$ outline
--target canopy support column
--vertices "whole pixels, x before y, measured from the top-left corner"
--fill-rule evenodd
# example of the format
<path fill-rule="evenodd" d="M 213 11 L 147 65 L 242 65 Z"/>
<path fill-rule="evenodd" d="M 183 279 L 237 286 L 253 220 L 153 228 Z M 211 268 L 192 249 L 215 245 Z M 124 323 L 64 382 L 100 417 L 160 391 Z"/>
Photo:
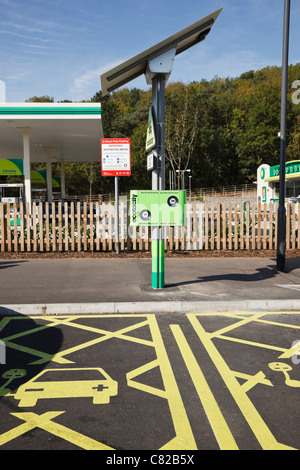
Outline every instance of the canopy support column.
<path fill-rule="evenodd" d="M 65 185 L 65 162 L 62 158 L 61 163 L 61 198 L 64 200 L 66 196 Z"/>
<path fill-rule="evenodd" d="M 23 149 L 24 169 L 23 167 L 24 172 L 25 194 L 25 201 L 26 207 L 29 202 L 30 211 L 31 213 L 31 204 L 32 200 L 31 191 L 31 181 L 30 148 L 30 128 L 23 128 Z"/>
<path fill-rule="evenodd" d="M 46 150 L 47 154 L 47 202 L 52 203 L 53 198 L 52 195 L 52 154 L 51 150 L 52 150 L 49 146 Z"/>

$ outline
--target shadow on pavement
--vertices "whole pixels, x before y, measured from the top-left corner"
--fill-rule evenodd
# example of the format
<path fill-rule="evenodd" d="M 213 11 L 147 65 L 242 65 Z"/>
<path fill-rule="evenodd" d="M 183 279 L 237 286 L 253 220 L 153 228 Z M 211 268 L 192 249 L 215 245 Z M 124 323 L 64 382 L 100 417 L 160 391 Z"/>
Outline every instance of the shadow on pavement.
<path fill-rule="evenodd" d="M 60 350 L 63 340 L 63 334 L 60 328 L 54 326 L 49 328 L 49 321 L 39 318 L 34 319 L 9 309 L 5 312 L 6 309 L 2 307 L 0 318 L 0 405 L 5 396 L 12 396 L 19 387 L 29 381 L 43 370 L 51 360 L 52 357 Z M 18 402 L 8 404 L 17 410 Z"/>
<path fill-rule="evenodd" d="M 185 281 L 181 281 L 177 283 L 171 283 L 165 286 L 168 288 L 172 288 L 178 286 L 188 285 L 218 281 L 222 281 L 251 282 L 257 282 L 273 278 L 280 274 L 287 274 L 297 269 L 300 269 L 300 258 L 292 258 L 290 259 L 286 259 L 285 272 L 283 273 L 278 273 L 276 266 L 276 258 L 274 261 L 274 265 L 269 265 L 261 268 L 257 268 L 255 272 L 247 273 L 243 272 L 214 274 L 214 275 L 201 276 L 194 280 Z M 247 264 L 247 258 L 245 258 L 245 268 Z"/>
<path fill-rule="evenodd" d="M 300 257 L 296 257 L 298 258 L 288 258 L 286 259 L 285 268 L 285 272 L 288 273 L 289 273 L 296 269 L 300 269 Z M 276 265 L 276 261 L 275 259 L 275 263 Z"/>
<path fill-rule="evenodd" d="M 0 263 L 0 270 L 19 266 L 20 264 L 27 263 L 27 261 L 21 260 L 23 261 L 18 260 L 18 261 L 1 262 Z"/>

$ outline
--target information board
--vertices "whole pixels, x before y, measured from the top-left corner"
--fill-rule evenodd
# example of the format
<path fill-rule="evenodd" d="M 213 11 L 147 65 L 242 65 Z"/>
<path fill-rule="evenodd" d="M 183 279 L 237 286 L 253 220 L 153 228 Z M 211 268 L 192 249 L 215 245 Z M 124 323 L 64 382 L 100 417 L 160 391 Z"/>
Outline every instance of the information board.
<path fill-rule="evenodd" d="M 102 176 L 131 176 L 131 160 L 130 143 L 130 139 L 121 138 L 117 139 L 101 139 L 101 162 Z"/>
<path fill-rule="evenodd" d="M 185 215 L 186 191 L 156 191 L 130 190 L 130 225 L 135 226 L 185 226 Z"/>

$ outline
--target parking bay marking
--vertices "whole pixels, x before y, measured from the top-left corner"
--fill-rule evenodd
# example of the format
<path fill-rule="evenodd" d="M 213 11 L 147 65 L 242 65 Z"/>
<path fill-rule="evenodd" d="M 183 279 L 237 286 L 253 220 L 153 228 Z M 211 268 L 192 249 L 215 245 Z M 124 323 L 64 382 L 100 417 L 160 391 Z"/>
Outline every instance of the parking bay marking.
<path fill-rule="evenodd" d="M 72 323 L 78 316 L 72 316 L 62 321 L 58 318 L 39 317 L 51 322 L 51 327 L 61 323 L 67 326 L 72 326 L 104 334 L 103 338 L 96 338 L 95 342 L 116 338 L 138 342 L 155 349 L 157 359 L 127 373 L 128 385 L 148 393 L 167 399 L 175 431 L 176 437 L 167 443 L 161 450 L 172 449 L 196 449 L 194 439 L 180 394 L 155 315 L 131 315 L 137 318 L 142 316 L 145 320 L 114 332 L 110 332 L 103 329 Z M 200 340 L 206 349 L 253 432 L 264 449 L 292 449 L 277 441 L 253 404 L 246 394 L 247 390 L 259 383 L 266 385 L 272 385 L 260 373 L 250 376 L 231 370 L 212 342 L 212 338 L 220 338 L 224 340 L 236 341 L 249 345 L 276 350 L 282 353 L 282 358 L 289 357 L 295 353 L 295 349 L 287 349 L 225 336 L 229 331 L 252 322 L 258 322 L 290 327 L 291 325 L 271 321 L 260 318 L 269 313 L 261 312 L 254 314 L 223 314 L 234 317 L 238 320 L 234 325 L 228 326 L 212 333 L 207 333 L 201 325 L 198 318 L 202 314 L 188 314 L 187 317 L 193 326 Z M 189 369 L 190 374 L 221 448 L 236 448 L 236 443 L 217 405 L 199 365 L 196 360 L 179 327 L 172 324 L 171 328 L 185 362 Z M 34 413 L 15 413 L 14 416 L 25 420 L 25 424 L 18 427 L 0 436 L 0 445 L 26 432 L 27 427 L 41 427 L 71 442 L 81 442 L 81 447 L 88 448 L 93 445 L 101 449 L 103 444 L 80 434 L 52 421 L 63 412 L 56 412 L 53 416 L 45 414 L 40 417 Z M 164 385 L 164 390 L 160 390 L 148 385 L 139 384 L 136 379 L 140 374 L 159 366 Z M 128 332 L 148 323 L 151 332 L 153 341 L 149 341 L 129 336 Z M 61 352 L 59 357 L 51 357 L 54 362 L 64 360 L 70 363 L 64 356 L 78 350 L 91 346 L 97 343 L 90 341 Z M 236 377 L 242 377 L 247 381 L 241 386 Z M 41 356 L 43 353 L 32 350 L 32 354 Z M 123 315 L 109 315 L 110 317 L 126 317 Z M 221 435 L 221 428 L 225 434 Z M 293 328 L 299 328 L 293 324 Z"/>
<path fill-rule="evenodd" d="M 50 326 L 56 326 L 62 324 L 95 332 L 105 335 L 60 352 L 53 356 L 27 347 L 27 352 L 40 357 L 37 361 L 31 362 L 31 364 L 43 363 L 49 360 L 60 363 L 64 362 L 73 363 L 64 356 L 79 350 L 112 338 L 117 338 L 142 344 L 152 347 L 156 351 L 157 360 L 132 371 L 127 374 L 128 385 L 167 399 L 175 433 L 175 437 L 163 445 L 159 450 L 196 450 L 197 448 L 194 437 L 174 375 L 155 316 L 156 315 L 108 315 L 102 318 L 112 317 L 117 318 L 142 317 L 143 320 L 114 332 L 104 330 L 100 328 L 93 328 L 71 322 L 81 317 L 73 316 L 66 319 L 39 317 L 50 322 Z M 76 438 L 74 442 L 78 440 L 79 433 L 53 422 L 52 419 L 64 412 L 56 412 L 49 420 L 49 415 L 45 414 L 46 419 L 39 419 L 35 413 L 17 413 L 13 415 L 26 421 L 25 425 L 20 426 L 5 433 L 0 436 L 0 446 L 34 427 L 41 427 L 71 442 Z M 141 385 L 135 380 L 138 375 L 159 365 L 165 391 Z M 127 336 L 126 333 L 145 325 L 149 325 L 152 341 L 145 340 L 135 337 Z M 7 346 L 22 351 L 23 347 L 13 343 L 11 340 L 24 335 L 40 331 L 48 325 L 5 338 Z M 101 449 L 102 444 L 95 441 L 94 445 L 99 445 Z M 81 435 L 79 441 L 85 438 Z"/>
<path fill-rule="evenodd" d="M 24 421 L 24 423 L 13 429 L 1 435 L 0 436 L 0 446 L 1 446 L 10 441 L 19 437 L 35 428 L 40 428 L 73 444 L 86 450 L 113 450 L 112 448 L 95 440 L 53 421 L 53 419 L 64 413 L 64 411 L 53 411 L 51 412 L 47 412 L 41 415 L 36 415 L 38 414 L 30 412 L 20 413 L 12 413 L 12 415 Z"/>
<path fill-rule="evenodd" d="M 185 338 L 179 325 L 170 325 L 171 331 L 172 331 L 190 374 L 205 411 L 221 450 L 238 450 L 238 447 L 232 434 L 215 399 L 198 363 L 195 358 Z"/>
<path fill-rule="evenodd" d="M 211 338 L 215 337 L 222 338 L 220 331 L 227 331 L 236 327 L 241 324 L 245 324 L 252 321 L 259 321 L 259 318 L 268 314 L 265 312 L 261 312 L 253 315 L 230 326 L 211 334 L 207 333 L 201 324 L 198 320 L 197 316 L 201 316 L 201 314 L 189 314 L 187 315 L 197 334 L 200 340 L 205 347 L 208 353 L 241 411 L 257 439 L 264 450 L 292 450 L 293 448 L 285 445 L 278 442 L 247 395 L 245 389 L 241 387 L 233 371 L 231 371 L 227 364 L 213 343 Z M 234 316 L 239 318 L 239 314 L 223 314 L 226 316 Z M 265 344 L 256 343 L 256 346 L 267 347 Z M 230 340 L 234 341 L 237 339 L 230 336 Z M 248 341 L 239 340 L 248 344 Z M 283 348 L 272 348 L 276 350 Z"/>

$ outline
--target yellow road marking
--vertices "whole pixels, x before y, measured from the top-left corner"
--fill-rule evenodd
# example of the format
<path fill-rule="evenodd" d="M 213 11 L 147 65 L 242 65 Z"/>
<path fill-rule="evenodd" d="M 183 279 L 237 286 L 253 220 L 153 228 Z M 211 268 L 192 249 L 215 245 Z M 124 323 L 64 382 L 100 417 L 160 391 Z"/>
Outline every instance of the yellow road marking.
<path fill-rule="evenodd" d="M 176 435 L 176 437 L 164 445 L 160 450 L 196 450 L 197 448 L 195 441 L 181 396 L 172 370 L 156 319 L 154 315 L 148 315 L 151 332 L 155 345 L 155 349 L 160 367 L 163 381 L 166 393 Z"/>
<path fill-rule="evenodd" d="M 145 340 L 126 335 L 125 333 L 127 333 L 131 331 L 144 326 L 148 324 L 148 321 L 145 321 L 126 327 L 114 332 L 108 331 L 101 329 L 97 328 L 97 333 L 104 334 L 99 339 L 99 337 L 87 342 L 83 343 L 60 352 L 56 354 L 52 359 L 52 361 L 60 363 L 70 363 L 74 362 L 65 358 L 65 356 L 78 351 L 85 348 L 98 344 L 112 338 L 116 338 L 138 343 L 153 347 L 154 346 L 152 341 Z M 88 329 L 81 325 L 73 324 L 69 326 L 77 328 Z M 42 363 L 42 361 L 37 361 L 32 364 L 38 364 Z"/>
<path fill-rule="evenodd" d="M 205 411 L 221 450 L 238 450 L 238 447 L 232 434 L 217 403 L 205 378 L 179 326 L 180 325 L 169 325 L 172 331 L 185 362 Z"/>
<path fill-rule="evenodd" d="M 256 374 L 253 376 L 243 373 L 233 371 L 234 376 L 240 378 L 244 379 L 245 381 L 241 386 L 245 392 L 249 391 L 252 388 L 258 384 L 261 384 L 273 387 L 273 385 L 269 380 L 265 378 L 265 374 L 261 371 Z"/>
<path fill-rule="evenodd" d="M 290 349 L 286 350 L 285 351 L 282 355 L 277 358 L 279 358 L 283 359 L 284 358 L 290 359 L 293 355 L 298 355 L 300 350 L 300 342 L 298 342 L 294 344 Z"/>
<path fill-rule="evenodd" d="M 172 449 L 177 450 L 185 449 L 192 450 L 196 449 L 196 444 L 167 353 L 155 315 L 142 314 L 138 315 L 115 315 L 100 316 L 88 315 L 84 318 L 142 318 L 143 320 L 114 332 L 78 323 L 74 321 L 83 317 L 78 316 L 62 317 L 53 317 L 43 316 L 34 318 L 45 320 L 48 324 L 36 327 L 4 338 L 5 345 L 40 358 L 30 364 L 42 364 L 51 360 L 60 364 L 74 362 L 64 357 L 72 353 L 109 339 L 116 338 L 149 346 L 155 350 L 157 359 L 127 373 L 128 385 L 150 394 L 167 399 L 176 435 L 173 439 L 161 447 L 162 450 Z M 206 333 L 197 318 L 208 314 L 191 314 L 187 316 L 215 365 L 253 432 L 263 449 L 293 449 L 278 442 L 248 397 L 246 392 L 259 383 L 272 386 L 261 371 L 252 376 L 235 371 L 230 370 L 228 366 L 212 342 L 213 338 L 219 338 L 227 341 L 236 342 L 281 352 L 280 358 L 290 358 L 299 351 L 299 343 L 288 349 L 227 336 L 226 333 L 253 322 L 270 324 L 282 327 L 293 328 L 299 332 L 299 326 L 274 322 L 263 318 L 272 313 L 261 312 L 253 314 L 248 313 L 230 314 L 225 313 L 217 315 L 235 318 L 239 320 L 232 325 L 222 328 L 212 333 Z M 221 449 L 237 449 L 236 443 L 197 361 L 182 332 L 178 325 L 170 325 L 176 340 Z M 39 332 L 48 328 L 60 326 L 59 325 L 76 328 L 103 335 L 94 339 L 70 348 L 53 355 L 14 343 L 15 339 Z M 53 412 L 39 416 L 34 413 L 13 413 L 15 417 L 22 419 L 26 422 L 12 430 L 0 435 L 0 446 L 35 427 L 39 427 L 53 434 L 61 437 L 83 448 L 90 449 L 112 449 L 107 446 L 61 425 L 51 420 L 65 412 Z M 164 386 L 164 390 L 138 383 L 135 379 L 141 374 L 150 370 L 159 366 Z M 148 325 L 153 339 L 151 341 L 130 336 L 130 332 Z M 5 330 L 6 325 L 13 320 L 33 319 L 29 317 L 5 317 L 0 322 L 0 331 Z M 291 381 L 288 376 L 290 386 L 299 386 L 299 382 Z M 244 384 L 240 385 L 236 378 L 246 379 Z M 297 312 L 280 312 L 280 315 L 288 314 Z"/>
<path fill-rule="evenodd" d="M 189 314 L 187 315 L 197 334 L 207 351 L 223 379 L 228 389 L 232 395 L 253 432 L 264 450 L 277 450 L 292 449 L 292 448 L 278 442 L 272 433 L 243 389 L 238 382 L 236 378 L 210 339 L 210 335 L 206 333 L 204 329 L 198 320 L 196 314 Z"/>
<path fill-rule="evenodd" d="M 38 317 L 43 320 L 47 320 L 49 324 L 37 327 L 11 336 L 6 338 L 8 347 L 29 353 L 40 358 L 30 364 L 40 364 L 50 361 L 60 363 L 73 363 L 64 356 L 112 338 L 116 338 L 149 346 L 155 351 L 157 359 L 127 373 L 129 385 L 148 393 L 156 395 L 167 400 L 175 432 L 175 437 L 161 447 L 162 450 L 196 450 L 197 447 L 173 372 L 156 319 L 155 315 L 141 315 L 106 315 L 101 318 L 126 318 L 132 317 L 143 320 L 114 332 L 77 323 L 72 321 L 81 319 L 77 316 L 60 318 Z M 25 336 L 52 327 L 58 327 L 59 325 L 77 328 L 104 335 L 52 355 L 16 344 L 12 341 L 21 336 Z M 39 427 L 49 432 L 86 449 L 111 449 L 111 448 L 52 421 L 57 416 L 64 412 L 53 412 L 53 414 L 46 413 L 41 416 L 31 413 L 14 413 L 16 417 L 25 420 L 25 423 L 12 430 L 0 435 L 0 446 L 35 427 Z M 159 367 L 162 378 L 164 390 L 160 390 L 153 387 L 140 384 L 134 380 L 138 375 L 155 367 Z M 133 331 L 148 325 L 152 337 L 151 341 L 129 335 Z M 83 318 L 100 318 L 92 315 Z M 3 329 L 6 324 L 2 322 Z"/>
<path fill-rule="evenodd" d="M 158 366 L 159 366 L 158 360 L 155 360 L 138 368 L 129 372 L 126 374 L 127 380 L 127 385 L 138 390 L 158 396 L 162 398 L 167 398 L 167 396 L 165 390 L 161 390 L 157 388 L 141 383 L 138 382 L 134 380 L 133 379 L 140 375 L 153 369 Z"/>
<path fill-rule="evenodd" d="M 100 328 L 95 328 L 73 322 L 72 321 L 81 317 L 70 317 L 65 319 L 56 318 L 50 319 L 47 317 L 38 317 L 44 320 L 47 319 L 50 324 L 45 325 L 21 332 L 3 339 L 7 347 L 35 356 L 39 358 L 31 363 L 33 365 L 43 364 L 51 361 L 60 364 L 70 364 L 75 362 L 64 357 L 70 354 L 102 342 L 111 338 L 117 338 L 150 346 L 154 346 L 152 341 L 142 339 L 133 337 L 125 334 L 149 324 L 147 320 L 126 327 L 114 332 L 107 331 Z M 12 342 L 11 340 L 34 333 L 39 332 L 45 329 L 58 326 L 60 325 L 64 325 L 97 333 L 98 334 L 102 334 L 103 336 L 94 339 L 54 354 L 50 354 Z"/>
<path fill-rule="evenodd" d="M 255 314 L 250 317 L 244 318 L 238 322 L 220 329 L 214 332 L 209 334 L 210 337 L 219 336 L 245 325 L 254 321 L 263 315 L 265 314 L 261 313 L 258 313 L 256 314 Z M 229 317 L 238 318 L 240 318 L 233 315 L 228 315 Z"/>
<path fill-rule="evenodd" d="M 227 340 L 231 342 L 234 342 L 262 348 L 267 349 L 274 350 L 280 352 L 285 352 L 287 348 L 278 347 L 273 345 L 269 345 L 264 343 L 261 343 L 233 337 L 224 335 L 220 335 L 216 334 L 217 335 L 213 335 L 213 338 L 219 338 L 217 339 Z"/>
<path fill-rule="evenodd" d="M 0 446 L 18 437 L 35 428 L 40 428 L 73 444 L 86 450 L 113 450 L 112 448 L 95 440 L 52 421 L 56 417 L 64 413 L 64 411 L 55 411 L 51 412 L 47 412 L 41 415 L 29 412 L 30 413 L 12 413 L 13 416 L 25 421 L 23 424 L 1 435 L 0 436 Z"/>

